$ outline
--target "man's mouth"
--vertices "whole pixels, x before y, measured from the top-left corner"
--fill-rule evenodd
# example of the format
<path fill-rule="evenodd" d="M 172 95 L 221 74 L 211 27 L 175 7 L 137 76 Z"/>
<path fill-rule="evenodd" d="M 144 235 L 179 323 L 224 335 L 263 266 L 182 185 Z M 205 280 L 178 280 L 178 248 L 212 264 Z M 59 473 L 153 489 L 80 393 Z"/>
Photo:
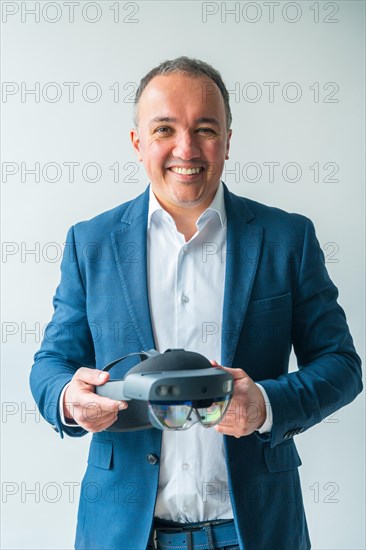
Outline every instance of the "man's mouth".
<path fill-rule="evenodd" d="M 204 168 L 202 167 L 194 167 L 186 168 L 175 166 L 168 168 L 172 171 L 177 174 L 182 175 L 192 175 L 199 174 L 200 172 L 204 170 Z"/>

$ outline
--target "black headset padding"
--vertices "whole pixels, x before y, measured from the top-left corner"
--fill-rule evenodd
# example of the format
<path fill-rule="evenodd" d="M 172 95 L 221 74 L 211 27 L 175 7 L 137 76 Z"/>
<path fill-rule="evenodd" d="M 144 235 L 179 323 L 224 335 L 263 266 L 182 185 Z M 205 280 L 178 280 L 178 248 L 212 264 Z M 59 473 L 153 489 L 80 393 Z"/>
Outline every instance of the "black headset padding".
<path fill-rule="evenodd" d="M 147 359 L 142 361 L 130 369 L 125 375 L 125 377 L 129 374 L 133 373 L 162 372 L 182 370 L 192 370 L 212 367 L 211 363 L 205 357 L 198 353 L 178 349 L 176 350 L 167 350 L 162 354 L 153 356 Z"/>
<path fill-rule="evenodd" d="M 208 359 L 199 353 L 187 351 L 180 349 L 167 350 L 162 354 L 154 355 L 150 357 L 142 352 L 139 354 L 142 361 L 126 372 L 124 379 L 129 374 L 133 373 L 162 372 L 182 370 L 191 370 L 207 368 L 211 368 L 212 366 Z M 114 424 L 107 429 L 107 431 L 115 432 L 134 431 L 151 428 L 153 427 L 149 419 L 147 401 L 132 400 L 128 402 L 128 409 L 118 412 L 118 418 Z M 103 370 L 109 370 L 108 366 Z"/>

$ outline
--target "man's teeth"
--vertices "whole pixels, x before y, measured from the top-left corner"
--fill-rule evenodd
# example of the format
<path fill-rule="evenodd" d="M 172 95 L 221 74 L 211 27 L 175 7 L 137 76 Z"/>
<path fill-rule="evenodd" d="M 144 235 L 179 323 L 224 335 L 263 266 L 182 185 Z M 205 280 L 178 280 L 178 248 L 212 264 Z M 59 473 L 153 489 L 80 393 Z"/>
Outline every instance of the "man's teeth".
<path fill-rule="evenodd" d="M 172 167 L 171 170 L 177 174 L 186 175 L 198 174 L 200 172 L 201 168 L 188 168 L 188 169 L 180 167 Z"/>

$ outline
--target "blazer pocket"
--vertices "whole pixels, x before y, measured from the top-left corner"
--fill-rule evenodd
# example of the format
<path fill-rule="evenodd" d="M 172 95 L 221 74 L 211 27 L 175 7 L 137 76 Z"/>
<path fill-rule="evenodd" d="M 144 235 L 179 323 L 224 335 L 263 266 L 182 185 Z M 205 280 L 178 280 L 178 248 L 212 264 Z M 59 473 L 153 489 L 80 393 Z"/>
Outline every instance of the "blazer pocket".
<path fill-rule="evenodd" d="M 270 445 L 264 445 L 264 455 L 266 466 L 270 472 L 281 472 L 299 467 L 302 463 L 295 445 L 293 441 L 288 441 L 288 442 L 280 444 L 275 447 L 270 447 Z"/>
<path fill-rule="evenodd" d="M 89 465 L 104 469 L 109 469 L 112 467 L 113 447 L 112 442 L 95 440 L 93 439 L 90 446 L 88 458 L 88 465 Z"/>
<path fill-rule="evenodd" d="M 269 311 L 292 306 L 292 296 L 291 292 L 285 294 L 269 298 L 254 300 L 249 303 L 247 312 L 252 314 L 256 314 L 265 313 Z"/>

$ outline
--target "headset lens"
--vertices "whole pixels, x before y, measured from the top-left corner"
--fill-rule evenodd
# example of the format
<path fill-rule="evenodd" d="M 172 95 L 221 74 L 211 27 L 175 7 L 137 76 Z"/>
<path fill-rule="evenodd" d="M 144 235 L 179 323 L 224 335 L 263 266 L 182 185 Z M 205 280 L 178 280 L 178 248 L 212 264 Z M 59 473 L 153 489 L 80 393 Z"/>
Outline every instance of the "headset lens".
<path fill-rule="evenodd" d="M 222 398 L 224 399 L 215 401 L 208 406 L 204 407 L 200 406 L 196 406 L 195 409 L 199 415 L 200 421 L 205 427 L 210 427 L 220 422 L 225 412 L 230 400 L 227 398 Z"/>
<path fill-rule="evenodd" d="M 171 403 L 153 402 L 149 402 L 149 412 L 152 423 L 157 427 L 167 429 L 183 430 L 188 428 L 198 421 L 205 427 L 210 427 L 220 422 L 230 401 L 230 397 L 224 397 L 213 400 L 200 400 Z"/>
<path fill-rule="evenodd" d="M 153 419 L 157 420 L 158 427 L 170 429 L 184 429 L 186 422 L 190 415 L 192 408 L 189 402 L 169 404 L 165 403 L 155 403 L 149 403 L 149 410 Z M 156 425 L 155 421 L 153 425 Z"/>

